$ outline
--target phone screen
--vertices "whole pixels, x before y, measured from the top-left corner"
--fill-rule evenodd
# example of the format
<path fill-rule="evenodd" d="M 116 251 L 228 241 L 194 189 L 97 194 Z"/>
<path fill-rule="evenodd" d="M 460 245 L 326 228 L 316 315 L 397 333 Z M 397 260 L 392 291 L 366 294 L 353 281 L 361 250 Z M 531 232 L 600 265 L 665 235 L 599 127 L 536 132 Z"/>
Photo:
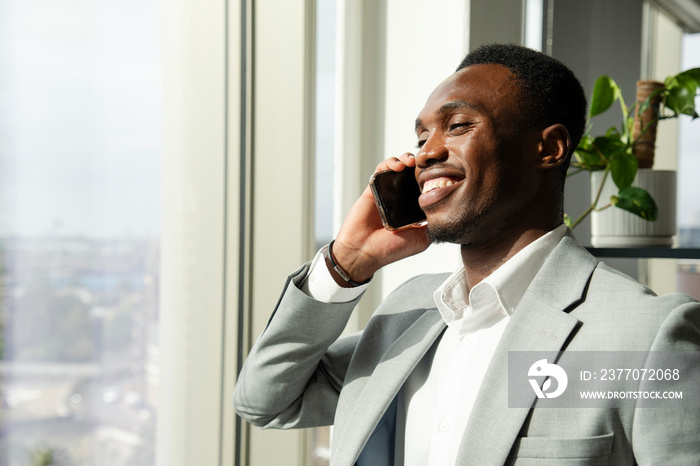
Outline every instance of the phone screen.
<path fill-rule="evenodd" d="M 376 204 L 382 218 L 385 228 L 392 230 L 397 230 L 411 226 L 426 224 L 426 217 L 418 203 L 418 198 L 421 194 L 419 186 L 415 178 L 415 167 L 407 168 L 400 172 L 390 171 L 377 172 L 373 177 L 370 184 L 373 192 Z"/>

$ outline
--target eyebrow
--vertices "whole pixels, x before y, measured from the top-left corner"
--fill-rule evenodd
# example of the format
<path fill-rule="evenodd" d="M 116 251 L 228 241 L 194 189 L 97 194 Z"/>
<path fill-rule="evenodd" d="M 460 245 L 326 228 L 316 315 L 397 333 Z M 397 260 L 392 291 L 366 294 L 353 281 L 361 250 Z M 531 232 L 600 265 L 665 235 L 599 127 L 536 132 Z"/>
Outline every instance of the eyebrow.
<path fill-rule="evenodd" d="M 444 104 L 437 110 L 436 115 L 441 116 L 455 109 L 463 109 L 465 108 L 473 110 L 479 110 L 479 106 L 462 100 L 454 100 Z M 415 129 L 418 129 L 418 127 L 422 126 L 422 121 L 419 117 L 415 121 Z"/>

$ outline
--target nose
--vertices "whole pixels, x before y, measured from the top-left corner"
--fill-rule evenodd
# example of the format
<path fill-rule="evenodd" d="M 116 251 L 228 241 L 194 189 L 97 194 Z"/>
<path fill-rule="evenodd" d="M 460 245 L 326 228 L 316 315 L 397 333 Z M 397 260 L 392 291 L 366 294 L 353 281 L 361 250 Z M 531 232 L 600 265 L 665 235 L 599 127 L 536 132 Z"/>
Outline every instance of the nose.
<path fill-rule="evenodd" d="M 435 163 L 446 160 L 448 157 L 448 151 L 443 138 L 439 133 L 433 133 L 428 138 L 420 149 L 415 155 L 417 166 L 420 168 L 426 168 Z"/>

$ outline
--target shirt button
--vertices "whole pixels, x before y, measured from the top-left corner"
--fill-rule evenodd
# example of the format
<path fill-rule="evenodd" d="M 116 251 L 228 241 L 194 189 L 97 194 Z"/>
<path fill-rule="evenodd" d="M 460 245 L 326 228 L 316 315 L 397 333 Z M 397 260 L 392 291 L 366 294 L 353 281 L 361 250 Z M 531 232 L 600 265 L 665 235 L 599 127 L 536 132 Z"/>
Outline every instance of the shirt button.
<path fill-rule="evenodd" d="M 446 422 L 441 422 L 439 425 L 439 430 L 442 432 L 447 432 L 449 429 L 449 424 L 445 423 Z"/>
<path fill-rule="evenodd" d="M 469 345 L 472 344 L 473 340 L 473 337 L 471 336 L 466 336 L 464 340 L 465 344 Z"/>

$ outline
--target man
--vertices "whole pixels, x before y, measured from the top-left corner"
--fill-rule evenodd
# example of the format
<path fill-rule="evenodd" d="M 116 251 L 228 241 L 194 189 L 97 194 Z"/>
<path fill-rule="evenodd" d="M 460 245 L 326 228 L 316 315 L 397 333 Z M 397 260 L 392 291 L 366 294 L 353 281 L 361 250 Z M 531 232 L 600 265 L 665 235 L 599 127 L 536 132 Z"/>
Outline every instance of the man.
<path fill-rule="evenodd" d="M 422 192 L 419 202 L 428 219 L 427 227 L 391 232 L 384 229 L 369 189 L 355 202 L 334 242 L 290 278 L 268 326 L 249 355 L 236 387 L 235 406 L 241 416 L 262 427 L 289 428 L 334 424 L 331 465 L 363 465 L 637 464 L 700 464 L 699 411 L 674 409 L 540 409 L 533 390 L 531 408 L 508 408 L 508 351 L 602 351 L 699 350 L 700 304 L 683 295 L 658 297 L 631 279 L 600 264 L 578 244 L 562 222 L 563 184 L 568 161 L 585 128 L 586 103 L 582 88 L 570 70 L 551 57 L 514 45 L 491 45 L 469 53 L 456 72 L 434 90 L 416 121 L 418 152 L 383 161 L 376 169 L 400 171 L 413 166 Z M 408 281 L 385 300 L 360 335 L 339 338 L 357 300 L 375 272 L 383 266 L 425 250 L 432 240 L 460 243 L 463 267 L 451 275 L 421 276 Z"/>

